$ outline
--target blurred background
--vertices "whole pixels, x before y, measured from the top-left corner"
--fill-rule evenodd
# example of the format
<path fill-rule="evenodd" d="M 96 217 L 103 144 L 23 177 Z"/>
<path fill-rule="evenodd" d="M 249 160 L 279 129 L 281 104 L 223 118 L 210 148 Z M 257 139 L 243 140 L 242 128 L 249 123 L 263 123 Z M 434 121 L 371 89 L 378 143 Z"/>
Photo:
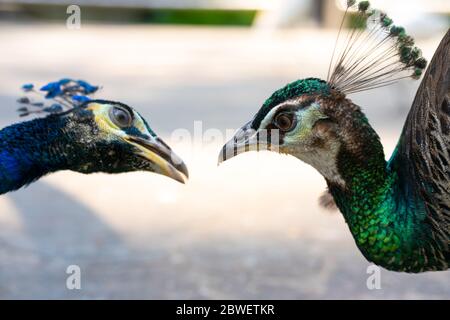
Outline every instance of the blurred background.
<path fill-rule="evenodd" d="M 342 13 L 343 6 L 336 0 L 90 0 L 78 1 L 0 0 L 0 123 L 2 127 L 18 121 L 16 100 L 24 83 L 42 84 L 64 77 L 86 80 L 104 87 L 97 97 L 121 101 L 135 107 L 188 164 L 191 178 L 186 186 L 148 172 L 114 175 L 60 172 L 44 178 L 26 188 L 0 197 L 0 298 L 75 299 L 135 298 L 152 299 L 351 299 L 427 299 L 450 298 L 450 271 L 411 275 L 381 270 L 381 290 L 368 290 L 366 284 L 368 263 L 360 254 L 340 213 L 323 211 L 316 200 L 325 188 L 324 179 L 311 168 L 295 159 L 266 152 L 244 154 L 217 167 L 217 154 L 227 135 L 251 118 L 270 94 L 288 82 L 310 76 L 325 78 Z M 385 10 L 414 37 L 429 60 L 450 24 L 450 2 L 446 0 L 373 1 L 373 6 Z M 393 149 L 419 83 L 408 79 L 393 86 L 353 95 L 352 99 L 362 107 L 382 139 L 388 157 Z M 67 290 L 66 285 L 66 267 L 77 264 L 81 269 L 81 290 Z M 81 7 L 81 29 L 71 29 L 66 26 L 67 8 L 72 3 Z M 176 139 L 172 132 L 181 128 L 193 133 L 190 141 Z"/>

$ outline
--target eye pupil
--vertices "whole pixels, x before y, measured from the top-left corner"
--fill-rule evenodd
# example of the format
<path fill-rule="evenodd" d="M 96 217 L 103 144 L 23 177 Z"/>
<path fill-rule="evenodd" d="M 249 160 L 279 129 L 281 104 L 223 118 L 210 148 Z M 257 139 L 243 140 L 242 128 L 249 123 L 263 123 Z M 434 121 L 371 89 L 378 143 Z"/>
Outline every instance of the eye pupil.
<path fill-rule="evenodd" d="M 119 126 L 120 127 L 127 127 L 131 125 L 131 120 L 132 120 L 131 116 L 128 111 L 122 108 L 116 107 L 115 106 L 112 110 L 111 114 L 111 118 L 115 124 Z"/>
<path fill-rule="evenodd" d="M 277 116 L 275 120 L 275 125 L 280 129 L 284 131 L 287 131 L 293 128 L 294 121 L 293 120 L 290 115 L 285 114 L 281 114 Z"/>

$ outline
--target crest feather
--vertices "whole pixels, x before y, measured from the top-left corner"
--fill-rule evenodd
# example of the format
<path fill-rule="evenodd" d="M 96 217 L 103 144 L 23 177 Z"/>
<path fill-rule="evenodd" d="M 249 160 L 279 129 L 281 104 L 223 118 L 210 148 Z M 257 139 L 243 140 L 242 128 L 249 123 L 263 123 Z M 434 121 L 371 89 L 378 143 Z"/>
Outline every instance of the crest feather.
<path fill-rule="evenodd" d="M 91 84 L 83 80 L 76 80 L 66 78 L 51 82 L 43 86 L 38 91 L 33 84 L 26 84 L 21 87 L 25 94 L 16 101 L 22 106 L 17 109 L 21 117 L 33 114 L 45 113 L 52 114 L 60 114 L 68 110 L 78 107 L 91 100 L 91 96 L 99 90 L 99 87 Z"/>
<path fill-rule="evenodd" d="M 414 45 L 414 39 L 408 35 L 403 27 L 394 25 L 392 19 L 384 12 L 374 9 L 370 9 L 370 1 L 359 1 L 349 0 L 340 28 L 329 67 L 327 81 L 334 88 L 345 94 L 358 92 L 389 85 L 401 79 L 410 77 L 414 79 L 419 79 L 428 62 L 423 57 L 420 49 Z M 344 22 L 349 12 L 353 12 L 355 16 L 355 24 L 363 28 L 352 28 L 348 33 L 343 43 L 340 43 L 340 36 Z"/>

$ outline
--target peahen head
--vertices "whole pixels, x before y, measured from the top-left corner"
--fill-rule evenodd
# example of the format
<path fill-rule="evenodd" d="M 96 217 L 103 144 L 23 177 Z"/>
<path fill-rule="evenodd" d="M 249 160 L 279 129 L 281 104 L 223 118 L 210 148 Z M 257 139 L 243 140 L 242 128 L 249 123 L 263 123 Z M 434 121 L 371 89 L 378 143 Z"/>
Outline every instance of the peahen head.
<path fill-rule="evenodd" d="M 61 170 L 71 170 L 83 173 L 103 172 L 108 173 L 119 173 L 133 171 L 148 171 L 164 175 L 182 183 L 188 178 L 188 170 L 182 160 L 158 137 L 145 120 L 136 110 L 120 102 L 96 99 L 89 97 L 99 89 L 82 80 L 62 79 L 51 83 L 36 91 L 31 84 L 23 86 L 26 95 L 19 99 L 21 116 L 26 116 L 32 113 L 49 115 L 12 125 L 0 130 L 0 194 L 17 189 L 32 182 L 49 173 Z M 44 92 L 45 100 L 35 98 Z"/>
<path fill-rule="evenodd" d="M 408 77 L 418 79 L 427 63 L 422 57 L 420 49 L 414 46 L 414 40 L 406 33 L 404 28 L 393 25 L 393 21 L 385 13 L 371 9 L 368 1 L 349 1 L 346 13 L 352 11 L 358 24 L 367 27 L 367 33 L 359 29 L 352 29 L 347 39 L 337 57 L 330 62 L 329 73 L 326 81 L 316 78 L 308 78 L 295 81 L 274 92 L 263 104 L 252 120 L 245 124 L 223 148 L 219 156 L 219 163 L 244 152 L 255 150 L 269 150 L 291 155 L 313 166 L 331 183 L 344 186 L 344 173 L 342 168 L 349 158 L 353 165 L 364 162 L 372 156 L 378 158 L 383 157 L 382 147 L 377 136 L 359 107 L 354 104 L 347 98 L 348 94 L 367 90 L 390 84 L 400 79 Z M 371 148 L 367 148 L 367 143 L 371 143 Z"/>
<path fill-rule="evenodd" d="M 243 126 L 229 142 L 225 144 L 219 156 L 219 162 L 227 160 L 243 152 L 255 150 L 269 150 L 291 155 L 313 166 L 330 182 L 342 183 L 336 164 L 336 159 L 342 147 L 352 146 L 349 140 L 353 134 L 349 132 L 349 125 L 363 125 L 364 117 L 359 108 L 352 104 L 341 94 L 330 86 L 326 81 L 315 78 L 308 78 L 293 82 L 276 91 L 268 98 L 252 120 Z"/>

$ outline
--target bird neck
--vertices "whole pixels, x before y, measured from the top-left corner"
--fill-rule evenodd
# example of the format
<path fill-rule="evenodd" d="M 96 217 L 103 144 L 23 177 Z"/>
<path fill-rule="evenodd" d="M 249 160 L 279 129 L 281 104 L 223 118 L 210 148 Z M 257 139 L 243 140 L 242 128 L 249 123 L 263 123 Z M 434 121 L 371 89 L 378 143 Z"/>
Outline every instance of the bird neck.
<path fill-rule="evenodd" d="M 345 146 L 341 147 L 337 155 L 337 169 L 344 184 L 339 184 L 327 180 L 330 191 L 335 199 L 337 205 L 343 214 L 353 233 L 359 236 L 360 226 L 365 224 L 378 217 L 373 217 L 368 215 L 369 212 L 375 212 L 380 206 L 389 187 L 389 182 L 384 155 L 383 149 L 379 140 L 374 130 L 371 137 L 367 135 L 364 136 L 366 143 L 361 145 L 359 150 L 356 151 Z"/>
<path fill-rule="evenodd" d="M 416 241 L 421 232 L 421 227 L 416 218 L 416 212 L 411 212 L 411 203 L 398 190 L 399 180 L 396 172 L 389 169 L 384 156 L 383 148 L 377 134 L 369 125 L 361 127 L 362 132 L 355 132 L 355 138 L 360 142 L 355 146 L 343 146 L 338 154 L 337 162 L 338 170 L 345 184 L 341 185 L 328 182 L 330 191 L 334 198 L 348 225 L 358 247 L 367 259 L 390 270 L 414 272 L 419 272 L 423 266 L 423 248 L 419 247 Z"/>
<path fill-rule="evenodd" d="M 71 143 L 71 136 L 65 133 L 65 128 L 67 121 L 64 117 L 56 116 L 49 116 L 45 118 L 41 118 L 8 126 L 0 131 L 0 194 L 17 189 L 32 182 L 48 173 L 67 168 L 69 166 L 67 154 L 70 153 Z"/>

